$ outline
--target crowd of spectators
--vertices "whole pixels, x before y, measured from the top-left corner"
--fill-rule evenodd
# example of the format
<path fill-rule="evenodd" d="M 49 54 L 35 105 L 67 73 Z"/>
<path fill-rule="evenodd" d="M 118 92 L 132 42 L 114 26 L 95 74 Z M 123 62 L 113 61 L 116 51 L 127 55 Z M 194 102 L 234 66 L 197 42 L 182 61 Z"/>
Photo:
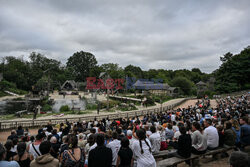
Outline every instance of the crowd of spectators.
<path fill-rule="evenodd" d="M 200 155 L 209 150 L 214 150 L 220 147 L 228 147 L 235 146 L 240 150 L 233 153 L 230 158 L 230 164 L 235 167 L 245 163 L 247 167 L 248 156 L 244 152 L 244 148 L 250 145 L 250 120 L 249 106 L 250 94 L 249 93 L 239 96 L 222 98 L 217 100 L 218 104 L 216 108 L 211 108 L 209 99 L 198 100 L 195 106 L 190 106 L 186 108 L 180 108 L 176 110 L 170 110 L 153 114 L 148 114 L 142 117 L 126 118 L 121 118 L 113 120 L 106 119 L 89 121 L 61 123 L 53 126 L 49 121 L 47 126 L 39 128 L 36 136 L 31 136 L 28 129 L 24 129 L 20 126 L 17 130 L 12 130 L 5 143 L 0 144 L 0 167 L 10 166 L 17 167 L 41 167 L 43 166 L 82 167 L 156 167 L 156 161 L 153 155 L 158 153 L 163 150 L 169 150 L 168 157 L 188 158 L 192 154 L 196 154 Z M 240 156 L 242 161 L 236 158 Z M 227 154 L 222 156 L 228 156 Z"/>

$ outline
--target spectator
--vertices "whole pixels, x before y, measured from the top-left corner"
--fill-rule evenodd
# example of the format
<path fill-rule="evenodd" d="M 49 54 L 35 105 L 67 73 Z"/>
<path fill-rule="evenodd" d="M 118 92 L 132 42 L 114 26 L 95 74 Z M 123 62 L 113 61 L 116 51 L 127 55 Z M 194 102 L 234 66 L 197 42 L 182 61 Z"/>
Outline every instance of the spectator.
<path fill-rule="evenodd" d="M 149 136 L 149 141 L 151 142 L 152 148 L 152 153 L 158 153 L 160 151 L 161 143 L 161 139 L 160 135 L 156 130 L 155 126 L 151 126 L 150 129 L 150 130 L 152 133 L 153 134 Z"/>
<path fill-rule="evenodd" d="M 132 148 L 133 152 L 134 152 L 134 156 L 137 157 L 137 167 L 156 167 L 156 163 L 154 158 L 152 154 L 151 146 L 150 142 L 146 137 L 146 132 L 142 129 L 140 129 L 136 131 L 136 135 L 138 138 L 138 140 L 134 141 Z"/>
<path fill-rule="evenodd" d="M 0 143 L 0 167 L 19 167 L 19 164 L 15 161 L 5 161 L 6 157 L 5 159 L 6 153 L 6 151 L 3 145 Z"/>
<path fill-rule="evenodd" d="M 18 128 L 16 132 L 17 136 L 20 137 L 24 135 L 24 131 L 22 127 L 23 126 L 18 126 Z"/>
<path fill-rule="evenodd" d="M 76 166 L 80 164 L 84 165 L 85 161 L 85 155 L 84 150 L 78 147 L 78 140 L 76 136 L 74 135 L 70 135 L 69 138 L 69 150 L 65 150 L 63 154 L 62 166 L 72 167 Z"/>
<path fill-rule="evenodd" d="M 250 125 L 248 123 L 248 117 L 246 116 L 241 118 L 240 119 L 240 124 L 242 125 L 241 128 L 240 136 L 241 134 L 240 141 L 243 148 L 248 145 L 250 145 Z"/>
<path fill-rule="evenodd" d="M 12 140 L 7 140 L 4 146 L 5 146 L 6 150 L 5 160 L 8 161 L 14 160 L 13 159 L 14 157 L 17 153 L 10 150 L 13 148 L 13 144 Z"/>
<path fill-rule="evenodd" d="M 51 147 L 51 145 L 49 141 L 44 141 L 40 144 L 39 145 L 39 149 L 41 153 L 41 155 L 39 156 L 31 162 L 30 167 L 59 167 L 59 160 L 50 155 L 50 152 L 49 154 Z"/>
<path fill-rule="evenodd" d="M 82 149 L 84 149 L 84 145 L 85 146 L 87 141 L 83 139 L 85 138 L 84 137 L 83 133 L 80 133 L 78 136 L 78 147 Z"/>
<path fill-rule="evenodd" d="M 118 155 L 116 167 L 133 167 L 133 153 L 131 149 L 129 147 L 129 142 L 128 138 L 124 137 L 121 140 L 121 147 L 118 153 Z"/>
<path fill-rule="evenodd" d="M 207 145 L 209 150 L 211 150 L 216 149 L 219 145 L 219 136 L 216 128 L 212 126 L 212 122 L 211 119 L 206 119 L 204 122 L 204 124 L 206 128 L 204 131 L 204 135 L 206 135 L 207 139 Z"/>
<path fill-rule="evenodd" d="M 194 122 L 192 126 L 192 130 L 193 132 L 191 138 L 192 136 L 192 147 L 191 152 L 194 154 L 201 155 L 199 154 L 204 154 L 206 152 L 207 146 L 207 140 L 206 136 L 202 134 L 202 131 L 199 123 L 198 122 Z"/>
<path fill-rule="evenodd" d="M 96 138 L 97 147 L 92 150 L 89 152 L 88 163 L 88 167 L 111 167 L 112 165 L 112 151 L 111 149 L 104 146 L 104 136 L 102 134 L 98 134 L 97 133 Z"/>
<path fill-rule="evenodd" d="M 178 142 L 177 151 L 173 152 L 171 152 L 168 156 L 168 157 L 172 157 L 187 158 L 191 156 L 192 140 L 190 134 L 186 134 L 186 128 L 184 127 L 180 127 L 181 136 L 179 138 Z"/>
<path fill-rule="evenodd" d="M 9 135 L 7 139 L 9 140 L 13 140 L 14 138 L 18 138 L 18 137 L 15 130 L 12 130 L 11 133 L 10 137 Z"/>
<path fill-rule="evenodd" d="M 236 138 L 236 135 L 232 129 L 232 125 L 231 122 L 227 121 L 224 126 L 225 127 L 224 134 L 224 147 L 227 147 L 234 146 Z"/>
<path fill-rule="evenodd" d="M 112 151 L 112 165 L 115 166 L 116 166 L 117 161 L 118 153 L 119 150 L 121 145 L 120 143 L 121 143 L 119 139 L 118 141 L 118 134 L 117 132 L 113 132 L 112 136 L 113 140 L 113 141 L 108 144 L 107 143 L 107 147 L 111 149 Z"/>
<path fill-rule="evenodd" d="M 30 167 L 30 163 L 33 159 L 33 156 L 29 154 L 26 150 L 26 143 L 22 142 L 18 144 L 17 149 L 17 153 L 18 153 L 15 157 L 14 155 L 14 160 L 17 161 L 20 166 L 21 167 Z"/>
<path fill-rule="evenodd" d="M 43 140 L 44 136 L 44 134 L 42 133 L 40 133 L 36 135 L 36 139 L 35 142 L 30 144 L 27 149 L 29 152 L 34 158 L 35 160 L 39 155 L 40 157 L 41 153 L 39 149 L 39 147 Z"/>
<path fill-rule="evenodd" d="M 169 123 L 167 128 L 165 130 L 166 135 L 166 139 L 168 139 L 172 140 L 174 135 L 174 133 L 172 129 L 172 124 Z"/>
<path fill-rule="evenodd" d="M 244 153 L 240 151 L 235 151 L 237 152 L 233 152 L 230 157 L 229 160 L 229 164 L 230 162 L 231 167 L 248 167 L 250 166 L 248 154 L 246 153 Z"/>
<path fill-rule="evenodd" d="M 232 129 L 235 133 L 236 134 L 236 138 L 235 145 L 239 147 L 240 143 L 240 126 L 237 120 L 235 119 L 233 119 L 232 122 Z"/>
<path fill-rule="evenodd" d="M 57 138 L 54 136 L 52 136 L 50 140 L 51 145 L 51 149 L 50 153 L 54 158 L 58 158 L 60 145 L 57 141 Z"/>

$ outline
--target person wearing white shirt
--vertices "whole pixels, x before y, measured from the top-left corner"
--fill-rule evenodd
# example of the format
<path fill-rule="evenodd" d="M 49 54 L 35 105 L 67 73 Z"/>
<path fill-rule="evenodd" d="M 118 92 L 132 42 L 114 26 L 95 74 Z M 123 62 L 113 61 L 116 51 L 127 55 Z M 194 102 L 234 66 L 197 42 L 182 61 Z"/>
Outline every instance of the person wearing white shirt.
<path fill-rule="evenodd" d="M 137 167 L 156 167 L 156 162 L 152 154 L 151 146 L 150 141 L 146 138 L 146 134 L 144 130 L 142 129 L 140 129 L 136 131 L 136 135 L 138 139 L 139 140 L 134 141 L 133 144 L 133 149 L 134 157 L 138 158 L 137 159 Z"/>
<path fill-rule="evenodd" d="M 160 151 L 161 143 L 161 137 L 159 133 L 157 131 L 156 133 L 156 129 L 155 126 L 151 126 L 150 129 L 150 130 L 152 133 L 153 134 L 149 136 L 149 141 L 151 142 L 152 148 L 152 153 L 158 153 Z"/>
<path fill-rule="evenodd" d="M 204 124 L 206 127 L 205 131 L 204 129 L 204 134 L 207 138 L 207 149 L 212 150 L 218 147 L 219 145 L 219 137 L 218 132 L 216 128 L 212 126 L 212 120 L 210 119 L 206 119 L 204 122 Z"/>
<path fill-rule="evenodd" d="M 121 146 L 119 139 L 118 141 L 118 136 L 117 132 L 113 132 L 112 136 L 113 140 L 114 141 L 111 141 L 108 145 L 107 143 L 107 147 L 111 149 L 112 151 L 112 165 L 115 166 L 117 162 L 118 153 Z"/>

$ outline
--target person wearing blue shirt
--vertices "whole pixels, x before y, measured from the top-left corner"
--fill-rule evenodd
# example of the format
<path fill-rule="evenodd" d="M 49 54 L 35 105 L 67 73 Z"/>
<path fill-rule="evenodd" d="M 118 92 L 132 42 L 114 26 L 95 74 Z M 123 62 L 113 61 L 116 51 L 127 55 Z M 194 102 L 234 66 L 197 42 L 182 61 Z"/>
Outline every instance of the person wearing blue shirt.
<path fill-rule="evenodd" d="M 246 146 L 250 145 L 250 125 L 248 123 L 248 117 L 246 116 L 241 118 L 240 119 L 240 123 L 242 126 L 241 125 L 240 135 L 240 139 L 241 147 L 244 148 Z"/>

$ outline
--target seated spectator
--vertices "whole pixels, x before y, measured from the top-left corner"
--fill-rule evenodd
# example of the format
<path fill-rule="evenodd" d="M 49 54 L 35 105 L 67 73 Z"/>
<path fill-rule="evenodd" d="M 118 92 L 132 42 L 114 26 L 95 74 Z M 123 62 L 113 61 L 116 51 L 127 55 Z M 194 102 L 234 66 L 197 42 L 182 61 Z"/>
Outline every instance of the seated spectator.
<path fill-rule="evenodd" d="M 240 151 L 235 151 L 237 152 L 233 152 L 230 157 L 229 160 L 230 166 L 233 167 L 249 167 L 250 165 L 249 157 L 248 154 Z"/>
<path fill-rule="evenodd" d="M 237 120 L 235 119 L 233 119 L 232 122 L 232 129 L 235 133 L 236 135 L 236 139 L 235 143 L 238 148 L 240 144 L 240 126 Z"/>
<path fill-rule="evenodd" d="M 7 161 L 11 161 L 15 158 L 14 157 L 17 153 L 10 150 L 13 148 L 13 144 L 12 140 L 7 140 L 4 146 L 5 146 L 6 150 L 5 160 Z"/>
<path fill-rule="evenodd" d="M 218 132 L 219 138 L 219 147 L 223 147 L 224 145 L 224 137 L 223 126 L 221 125 L 217 125 L 217 127 L 216 127 Z"/>
<path fill-rule="evenodd" d="M 3 145 L 0 143 L 0 167 L 19 167 L 19 164 L 15 161 L 5 161 L 6 157 L 6 151 Z"/>
<path fill-rule="evenodd" d="M 178 143 L 177 150 L 176 152 L 172 152 L 167 156 L 169 157 L 173 157 L 173 156 L 181 158 L 187 158 L 191 156 L 192 140 L 190 134 L 186 134 L 186 128 L 184 127 L 180 127 L 181 136 L 179 138 Z"/>
<path fill-rule="evenodd" d="M 204 131 L 204 135 L 206 135 L 207 139 L 207 145 L 209 150 L 211 150 L 216 149 L 219 145 L 219 136 L 216 128 L 212 126 L 212 122 L 211 119 L 206 119 L 204 122 L 204 124 L 206 128 Z"/>
<path fill-rule="evenodd" d="M 249 145 L 250 145 L 250 125 L 248 123 L 248 117 L 246 116 L 242 118 L 240 118 L 240 123 L 242 126 L 241 125 L 241 129 L 240 136 L 241 134 L 240 140 L 242 147 Z"/>
<path fill-rule="evenodd" d="M 41 153 L 41 155 L 39 156 L 31 162 L 30 167 L 59 167 L 59 160 L 55 158 L 49 153 L 51 148 L 51 145 L 49 141 L 44 141 L 39 145 L 39 149 Z"/>
<path fill-rule="evenodd" d="M 167 128 L 165 130 L 166 135 L 166 139 L 168 139 L 172 140 L 172 139 L 174 135 L 174 133 L 172 129 L 172 124 L 169 123 Z"/>
<path fill-rule="evenodd" d="M 112 151 L 111 149 L 104 146 L 104 136 L 102 134 L 98 134 L 97 133 L 96 138 L 97 147 L 96 147 L 89 152 L 88 163 L 88 167 L 111 167 L 112 165 Z"/>
<path fill-rule="evenodd" d="M 224 134 L 224 147 L 228 147 L 233 146 L 235 145 L 236 135 L 232 129 L 232 125 L 231 122 L 227 121 L 224 126 L 225 127 Z"/>
<path fill-rule="evenodd" d="M 153 134 L 149 136 L 149 141 L 151 142 L 152 148 L 152 153 L 158 153 L 160 151 L 161 143 L 161 139 L 160 135 L 156 130 L 155 126 L 151 126 L 150 129 L 150 130 L 152 133 Z"/>
<path fill-rule="evenodd" d="M 118 153 L 117 163 L 116 166 L 119 167 L 133 167 L 133 153 L 131 149 L 129 147 L 129 142 L 128 138 L 124 137 L 123 139 L 122 137 L 121 143 L 121 147 Z"/>
<path fill-rule="evenodd" d="M 194 154 L 201 155 L 199 154 L 204 154 L 206 152 L 207 146 L 207 141 L 206 136 L 202 134 L 202 131 L 199 123 L 198 122 L 194 122 L 192 126 L 192 130 L 193 132 L 191 138 L 192 136 L 192 148 L 191 152 Z"/>
<path fill-rule="evenodd" d="M 62 166 L 73 167 L 79 164 L 84 164 L 85 162 L 85 155 L 84 150 L 78 147 L 78 140 L 76 136 L 74 135 L 70 135 L 69 138 L 69 150 L 65 150 L 63 154 Z"/>
<path fill-rule="evenodd" d="M 17 161 L 20 166 L 21 167 L 30 167 L 30 163 L 33 159 L 33 156 L 29 154 L 26 150 L 26 143 L 22 142 L 18 144 L 17 147 L 17 154 L 18 155 L 14 156 L 14 160 Z"/>
<path fill-rule="evenodd" d="M 136 135 L 138 139 L 139 140 L 134 141 L 133 144 L 132 149 L 134 153 L 134 156 L 137 157 L 137 167 L 156 167 L 156 163 L 154 158 L 152 154 L 151 145 L 150 141 L 146 138 L 146 134 L 145 130 L 141 129 L 140 129 L 136 131 Z M 135 127 L 134 130 L 132 131 L 135 131 Z"/>

